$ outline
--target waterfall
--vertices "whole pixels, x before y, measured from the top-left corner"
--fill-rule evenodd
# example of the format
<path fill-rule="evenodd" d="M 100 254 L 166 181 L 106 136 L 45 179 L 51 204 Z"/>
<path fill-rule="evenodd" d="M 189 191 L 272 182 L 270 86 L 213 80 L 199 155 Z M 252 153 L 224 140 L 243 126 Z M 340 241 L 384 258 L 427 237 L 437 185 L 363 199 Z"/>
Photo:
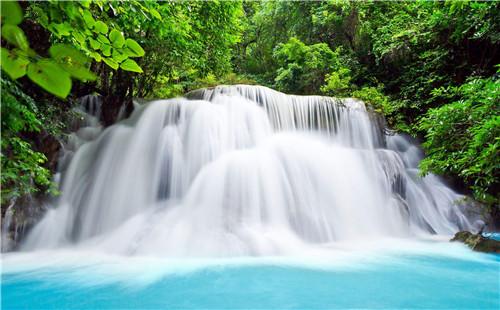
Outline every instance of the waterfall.
<path fill-rule="evenodd" d="M 63 160 L 60 183 L 62 194 L 55 205 L 33 229 L 22 246 L 22 250 L 29 250 L 69 246 L 86 247 L 124 255 L 201 256 L 280 255 L 323 246 L 334 242 L 389 237 L 413 238 L 433 234 L 452 234 L 459 230 L 473 228 L 457 202 L 464 197 L 455 193 L 435 176 L 418 177 L 417 165 L 421 155 L 418 148 L 401 135 L 385 136 L 380 126 L 367 111 L 363 102 L 353 99 L 339 99 L 316 96 L 289 96 L 261 86 L 236 85 L 194 91 L 181 98 L 154 101 L 138 106 L 130 117 L 104 130 L 94 121 L 81 128 Z"/>

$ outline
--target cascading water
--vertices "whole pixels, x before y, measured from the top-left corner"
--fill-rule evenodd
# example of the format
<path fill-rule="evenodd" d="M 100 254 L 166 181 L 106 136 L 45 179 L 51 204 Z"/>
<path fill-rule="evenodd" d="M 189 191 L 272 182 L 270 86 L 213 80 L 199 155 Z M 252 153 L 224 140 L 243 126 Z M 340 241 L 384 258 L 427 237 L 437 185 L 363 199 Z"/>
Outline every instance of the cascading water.
<path fill-rule="evenodd" d="M 276 255 L 294 253 L 309 249 L 321 248 L 330 242 L 385 237 L 408 237 L 432 234 L 451 234 L 461 229 L 474 229 L 455 202 L 463 198 L 448 188 L 435 176 L 419 177 L 417 166 L 420 155 L 417 148 L 401 136 L 384 136 L 379 126 L 371 120 L 362 102 L 352 99 L 338 99 L 315 96 L 289 96 L 264 87 L 239 85 L 204 89 L 189 93 L 185 98 L 155 101 L 137 107 L 132 116 L 102 131 L 97 123 L 80 131 L 80 137 L 62 167 L 61 196 L 55 208 L 50 209 L 24 242 L 22 250 L 69 246 L 88 247 L 125 255 L 205 256 Z"/>

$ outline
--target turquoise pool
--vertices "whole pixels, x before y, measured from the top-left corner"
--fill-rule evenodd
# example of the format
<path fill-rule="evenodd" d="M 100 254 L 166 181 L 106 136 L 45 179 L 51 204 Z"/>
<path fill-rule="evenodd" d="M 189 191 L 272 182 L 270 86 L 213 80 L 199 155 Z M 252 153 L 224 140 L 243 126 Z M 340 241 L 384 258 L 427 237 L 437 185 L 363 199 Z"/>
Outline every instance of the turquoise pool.
<path fill-rule="evenodd" d="M 500 256 L 474 253 L 462 245 L 433 242 L 401 250 L 392 249 L 355 251 L 351 249 L 334 250 L 329 256 L 315 257 L 292 257 L 193 259 L 170 259 L 146 257 L 119 257 L 73 250 L 4 255 L 2 281 L 2 309 L 53 308 L 126 308 L 130 309 L 149 308 L 320 308 L 421 309 L 499 309 L 499 277 Z"/>

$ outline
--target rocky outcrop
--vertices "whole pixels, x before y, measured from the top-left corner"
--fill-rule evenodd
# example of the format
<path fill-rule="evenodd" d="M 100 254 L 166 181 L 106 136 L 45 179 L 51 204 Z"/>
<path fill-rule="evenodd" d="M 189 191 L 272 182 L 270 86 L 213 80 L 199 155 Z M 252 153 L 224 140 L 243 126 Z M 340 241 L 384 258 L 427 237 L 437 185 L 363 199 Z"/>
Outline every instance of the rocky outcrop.
<path fill-rule="evenodd" d="M 500 241 L 488 238 L 480 234 L 473 234 L 467 231 L 461 231 L 456 233 L 454 237 L 450 241 L 454 242 L 455 241 L 462 242 L 469 246 L 473 250 L 479 252 L 491 253 L 500 254 Z"/>
<path fill-rule="evenodd" d="M 2 245 L 1 248 L 2 252 L 8 252 L 16 249 L 19 243 L 39 220 L 46 210 L 45 204 L 38 199 L 27 194 L 12 200 L 10 205 L 7 209 L 2 219 L 1 236 Z"/>

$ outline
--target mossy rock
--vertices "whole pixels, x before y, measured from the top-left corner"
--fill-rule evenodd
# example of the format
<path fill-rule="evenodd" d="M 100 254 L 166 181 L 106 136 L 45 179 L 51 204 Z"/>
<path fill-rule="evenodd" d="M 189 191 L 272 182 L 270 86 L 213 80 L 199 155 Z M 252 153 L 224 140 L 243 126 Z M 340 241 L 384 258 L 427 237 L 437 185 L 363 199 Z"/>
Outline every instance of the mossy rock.
<path fill-rule="evenodd" d="M 500 241 L 488 238 L 485 237 L 479 234 L 473 234 L 467 231 L 461 231 L 456 233 L 454 237 L 449 241 L 457 241 L 462 242 L 469 246 L 473 250 L 479 252 L 489 253 L 500 254 Z"/>

